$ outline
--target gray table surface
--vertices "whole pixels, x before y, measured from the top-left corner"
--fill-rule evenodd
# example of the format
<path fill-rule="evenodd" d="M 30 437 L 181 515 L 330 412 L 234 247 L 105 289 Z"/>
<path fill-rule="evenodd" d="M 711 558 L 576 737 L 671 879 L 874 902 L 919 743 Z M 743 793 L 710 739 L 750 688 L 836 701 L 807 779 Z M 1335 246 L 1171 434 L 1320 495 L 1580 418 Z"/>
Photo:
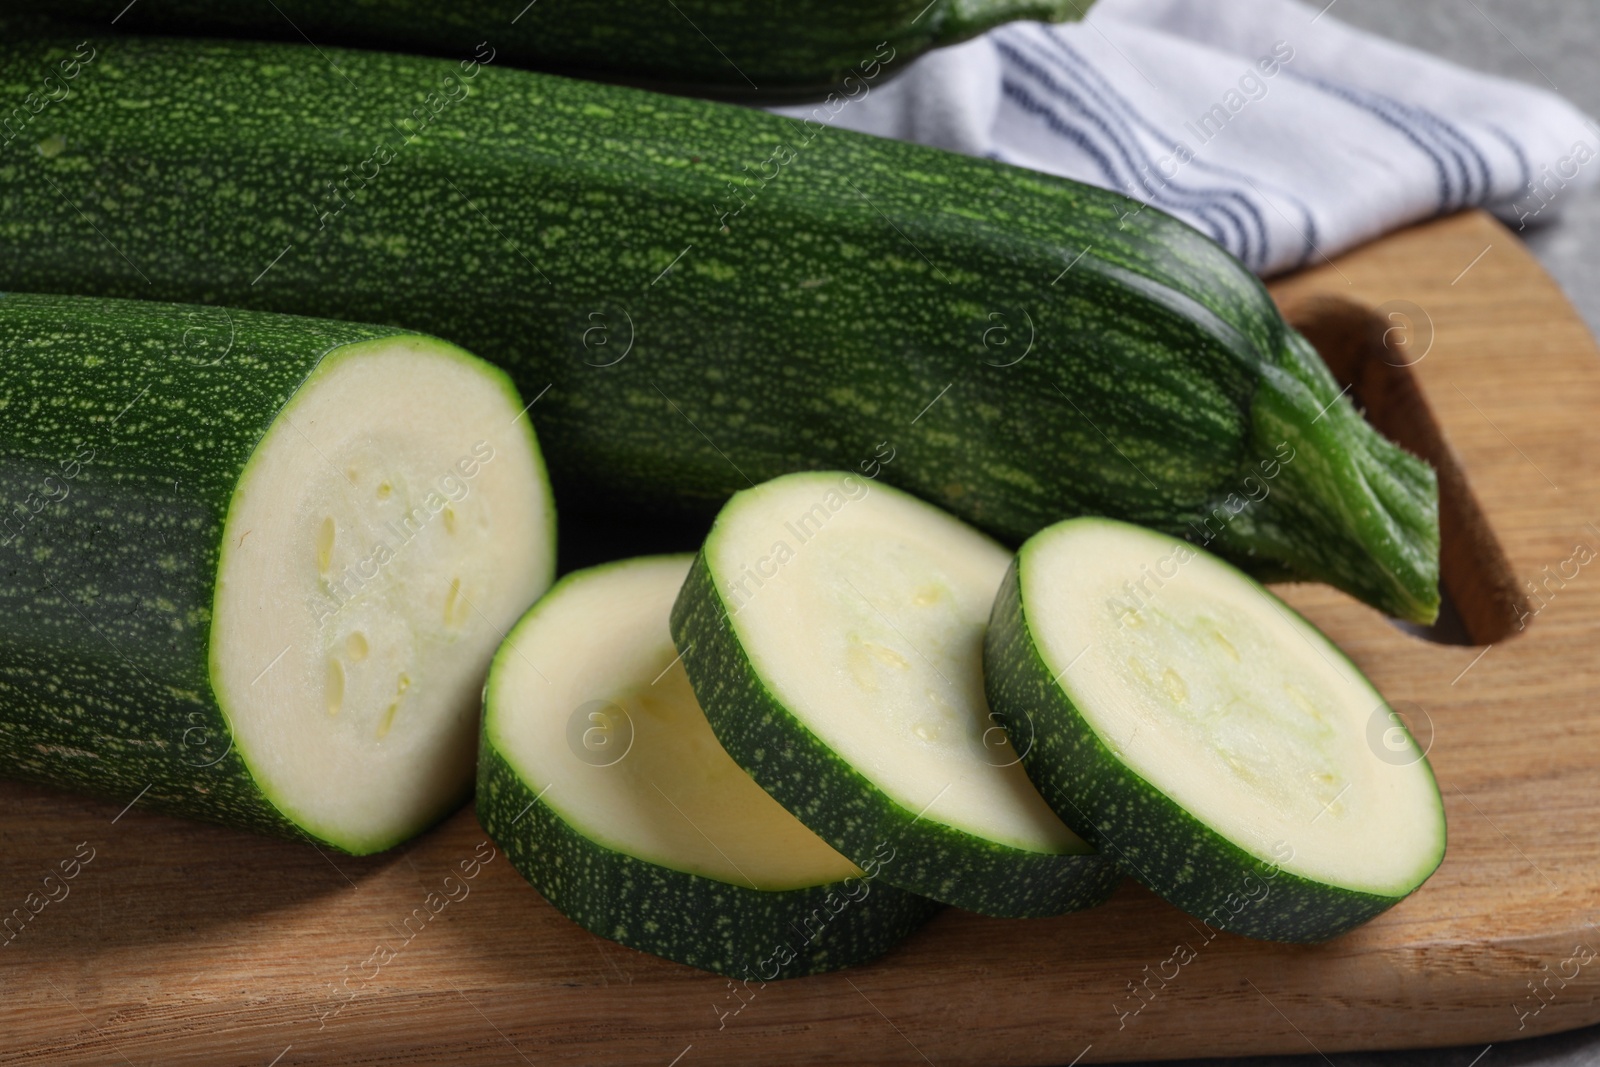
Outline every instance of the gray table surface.
<path fill-rule="evenodd" d="M 1327 15 L 1478 69 L 1558 91 L 1591 116 L 1600 117 L 1600 3 L 1588 0 L 1337 0 Z M 1536 1067 L 1585 1067 L 1600 1064 L 1600 1025 L 1564 1034 L 1515 1042 L 1422 1051 L 1320 1054 L 1307 1044 L 1306 1055 L 1237 1059 L 1183 1061 L 1182 1067 Z M 1592 330 L 1600 335 L 1600 191 L 1567 199 L 1560 221 L 1523 234 L 1527 244 L 1581 312 Z"/>
<path fill-rule="evenodd" d="M 1349 0 L 1335 0 L 1328 15 L 1410 45 L 1430 51 L 1470 67 L 1526 82 L 1562 94 L 1592 117 L 1600 117 L 1600 65 L 1595 58 L 1600 42 L 1600 4 L 1589 0 Z M 1558 222 L 1523 233 L 1527 243 L 1582 313 L 1593 332 L 1600 331 L 1600 194 L 1588 193 L 1568 198 Z"/>

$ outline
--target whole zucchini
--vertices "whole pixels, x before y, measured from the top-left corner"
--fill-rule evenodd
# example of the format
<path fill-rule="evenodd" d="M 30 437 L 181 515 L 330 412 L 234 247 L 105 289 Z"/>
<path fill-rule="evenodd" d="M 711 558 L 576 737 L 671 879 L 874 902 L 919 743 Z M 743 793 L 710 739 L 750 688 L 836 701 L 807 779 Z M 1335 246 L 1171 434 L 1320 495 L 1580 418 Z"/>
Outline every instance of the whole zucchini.
<path fill-rule="evenodd" d="M 1192 538 L 1256 571 L 1325 580 L 1398 617 L 1427 622 L 1438 610 L 1437 494 L 1433 471 L 1380 436 L 1359 415 L 1306 341 L 1286 326 L 1257 278 L 1193 228 L 1110 192 L 1012 167 L 725 105 L 461 62 L 288 45 L 133 38 L 7 40 L 0 48 L 3 89 L 14 100 L 73 63 L 67 95 L 28 114 L 0 157 L 0 286 L 190 300 L 392 323 L 444 336 L 502 364 L 537 406 L 541 436 L 562 502 L 632 516 L 689 508 L 707 516 L 734 491 L 789 471 L 834 467 L 879 476 L 1014 544 L 1062 517 L 1101 513 Z"/>
<path fill-rule="evenodd" d="M 681 0 L 620 6 L 613 0 L 458 0 L 449 4 L 421 0 L 141 0 L 11 0 L 8 11 L 81 19 L 102 27 L 115 18 L 118 30 L 144 33 L 205 34 L 433 52 L 490 55 L 505 63 L 594 74 L 688 91 L 766 100 L 820 95 L 835 87 L 853 96 L 880 78 L 898 73 L 924 52 L 971 38 L 995 26 L 1017 20 L 1056 22 L 1080 18 L 1094 0 L 816 0 L 782 4 L 752 0 Z"/>
<path fill-rule="evenodd" d="M 392 329 L 235 310 L 149 302 L 0 294 L 0 774 L 250 829 L 322 841 L 354 853 L 377 851 L 420 832 L 461 802 L 471 789 L 480 687 L 504 631 L 549 584 L 554 564 L 553 513 L 536 443 L 520 399 L 503 373 L 450 344 Z"/>

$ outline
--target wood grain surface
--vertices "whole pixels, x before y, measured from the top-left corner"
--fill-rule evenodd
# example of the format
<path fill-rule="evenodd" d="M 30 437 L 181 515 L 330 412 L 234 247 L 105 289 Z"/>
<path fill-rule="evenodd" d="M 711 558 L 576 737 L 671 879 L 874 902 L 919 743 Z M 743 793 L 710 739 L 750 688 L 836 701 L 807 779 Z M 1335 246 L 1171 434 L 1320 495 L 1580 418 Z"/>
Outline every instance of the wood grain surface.
<path fill-rule="evenodd" d="M 1421 891 L 1369 925 L 1322 947 L 1286 947 L 1221 935 L 1206 943 L 1193 922 L 1130 882 L 1101 910 L 1049 920 L 996 921 L 949 909 L 880 962 L 847 972 L 735 991 L 727 981 L 592 937 L 557 914 L 498 855 L 474 866 L 491 849 L 469 810 L 399 851 L 358 860 L 18 784 L 0 784 L 0 914 L 20 906 L 48 872 L 77 857 L 76 876 L 18 935 L 0 934 L 0 1062 L 98 1064 L 611 1064 L 810 1063 L 1057 1064 L 1146 1058 L 1498 1042 L 1600 1021 L 1600 937 L 1588 924 L 1600 911 L 1600 557 L 1583 566 L 1579 546 L 1600 554 L 1600 431 L 1600 359 L 1584 325 L 1514 237 L 1481 214 L 1467 214 L 1408 230 L 1275 285 L 1275 293 L 1357 391 L 1376 423 L 1441 466 L 1446 490 L 1446 587 L 1456 607 L 1453 645 L 1410 633 L 1327 587 L 1289 585 L 1279 590 L 1341 644 L 1405 715 L 1426 744 L 1446 800 L 1451 841 L 1443 867 Z M 1172 972 L 1176 945 L 1189 944 L 1194 957 L 1136 999 L 1129 984 Z M 449 890 L 449 904 L 433 915 L 423 901 Z"/>

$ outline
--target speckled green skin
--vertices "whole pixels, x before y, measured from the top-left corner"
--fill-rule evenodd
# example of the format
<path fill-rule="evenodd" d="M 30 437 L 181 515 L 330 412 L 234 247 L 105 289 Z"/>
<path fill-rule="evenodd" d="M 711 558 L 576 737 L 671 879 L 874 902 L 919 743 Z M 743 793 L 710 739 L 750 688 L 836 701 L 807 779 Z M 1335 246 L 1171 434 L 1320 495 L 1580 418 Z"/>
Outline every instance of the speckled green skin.
<path fill-rule="evenodd" d="M 1029 631 L 1020 580 L 1029 547 L 1024 545 L 1001 586 L 985 637 L 985 689 L 992 710 L 1015 736 L 1026 732 L 1036 740 L 1022 759 L 1031 779 L 1064 822 L 1104 851 L 1138 881 L 1216 931 L 1224 930 L 1257 939 L 1310 943 L 1335 937 L 1387 910 L 1406 896 L 1382 896 L 1312 881 L 1281 868 L 1292 856 L 1292 843 L 1274 860 L 1255 857 L 1185 811 L 1155 785 L 1126 767 L 1085 721 L 1045 664 Z M 1443 826 L 1441 821 L 1440 860 L 1443 853 Z"/>
<path fill-rule="evenodd" d="M 1102 904 L 1122 879 L 1122 871 L 1098 854 L 1047 855 L 996 842 L 940 823 L 896 802 L 819 739 L 767 686 L 740 645 L 703 550 L 697 556 L 671 613 L 672 634 L 699 702 L 724 749 L 772 797 L 843 855 L 862 866 L 888 843 L 896 858 L 884 868 L 882 877 L 906 890 L 972 911 L 1000 917 L 1043 917 Z"/>
<path fill-rule="evenodd" d="M 120 802 L 279 835 L 306 837 L 263 796 L 232 742 L 208 672 L 211 610 L 227 510 L 241 475 L 276 414 L 328 354 L 348 344 L 393 335 L 392 329 L 204 307 L 11 293 L 0 297 L 0 774 L 98 795 Z"/>
<path fill-rule="evenodd" d="M 1193 228 L 1111 193 L 1007 166 L 722 105 L 473 64 L 276 44 L 98 37 L 67 98 L 44 107 L 0 153 L 0 286 L 193 300 L 397 324 L 445 337 L 505 366 L 537 410 L 541 438 L 563 508 L 712 513 L 736 489 L 792 470 L 862 467 L 893 451 L 880 476 L 1013 543 L 1065 516 L 1103 513 L 1179 534 L 1249 488 L 1246 480 L 1283 440 L 1298 451 L 1262 500 L 1233 518 L 1212 547 L 1260 568 L 1328 581 L 1393 614 L 1425 622 L 1437 612 L 1437 502 L 1432 471 L 1373 432 L 1246 269 Z M 71 44 L 8 40 L 0 48 L 0 99 L 24 97 Z M 411 141 L 398 125 L 432 93 L 456 97 Z M 365 187 L 354 178 L 336 215 L 327 182 L 377 172 Z"/>
<path fill-rule="evenodd" d="M 780 4 L 757 0 L 697 0 L 619 5 L 613 0 L 548 0 L 535 4 L 495 0 L 285 0 L 142 0 L 117 21 L 117 30 L 140 33 L 194 33 L 301 41 L 301 31 L 320 45 L 337 44 L 450 54 L 469 54 L 483 41 L 498 51 L 497 61 L 663 82 L 685 90 L 721 92 L 756 98 L 823 92 L 861 74 L 864 63 L 890 56 L 895 73 L 927 50 L 965 40 L 999 24 L 1020 19 L 1054 22 L 1080 18 L 1093 0 L 887 0 L 810 0 Z M 126 6 L 125 0 L 9 0 L 8 10 L 74 18 L 102 26 Z"/>
<path fill-rule="evenodd" d="M 592 933 L 671 960 L 732 977 L 765 980 L 805 976 L 857 965 L 885 953 L 939 910 L 939 904 L 893 887 L 882 879 L 831 882 L 807 888 L 762 891 L 666 867 L 601 845 L 578 833 L 518 777 L 485 734 L 480 749 L 476 806 L 481 825 L 506 852 L 511 863 L 556 909 Z"/>

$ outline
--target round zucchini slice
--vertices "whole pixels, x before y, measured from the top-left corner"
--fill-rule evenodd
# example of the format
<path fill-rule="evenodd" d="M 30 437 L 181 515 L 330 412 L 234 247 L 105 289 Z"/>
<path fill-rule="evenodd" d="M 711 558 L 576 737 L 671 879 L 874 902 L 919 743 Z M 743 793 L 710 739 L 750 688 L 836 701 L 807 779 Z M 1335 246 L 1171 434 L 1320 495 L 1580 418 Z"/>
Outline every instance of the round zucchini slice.
<path fill-rule="evenodd" d="M 848 473 L 810 472 L 783 476 L 735 495 L 720 513 L 673 611 L 673 636 L 712 728 L 727 750 L 768 792 L 829 843 L 859 863 L 889 847 L 896 855 L 883 877 L 905 889 L 976 912 L 1009 917 L 1056 914 L 1102 902 L 1121 875 L 1057 817 L 1031 784 L 1017 758 L 1027 739 L 1014 747 L 985 704 L 981 659 L 985 621 L 1010 557 L 998 544 L 942 511 L 902 492 Z"/>
<path fill-rule="evenodd" d="M 883 882 L 879 869 L 896 861 L 891 851 L 856 865 L 811 832 L 759 787 L 723 750 L 706 721 L 671 640 L 667 619 L 692 557 L 666 556 L 623 561 L 569 574 L 519 622 L 494 660 L 486 690 L 478 799 L 479 819 L 516 867 L 552 905 L 584 928 L 622 944 L 720 974 L 765 980 L 818 973 L 864 962 L 886 951 L 933 914 L 938 905 Z"/>
<path fill-rule="evenodd" d="M 1023 757 L 1029 773 L 1062 818 L 1119 862 L 1130 875 L 1213 928 L 1265 939 L 1310 943 L 1336 936 L 1395 904 L 1422 884 L 1442 861 L 1447 833 L 1441 799 L 1427 760 L 1378 691 L 1330 640 L 1256 581 L 1186 542 L 1121 522 L 1083 517 L 1051 526 L 1023 544 L 996 601 L 986 641 L 985 672 L 989 701 L 1011 730 L 1029 733 L 1037 742 Z M 1403 745 L 1375 742 L 1399 736 Z"/>

